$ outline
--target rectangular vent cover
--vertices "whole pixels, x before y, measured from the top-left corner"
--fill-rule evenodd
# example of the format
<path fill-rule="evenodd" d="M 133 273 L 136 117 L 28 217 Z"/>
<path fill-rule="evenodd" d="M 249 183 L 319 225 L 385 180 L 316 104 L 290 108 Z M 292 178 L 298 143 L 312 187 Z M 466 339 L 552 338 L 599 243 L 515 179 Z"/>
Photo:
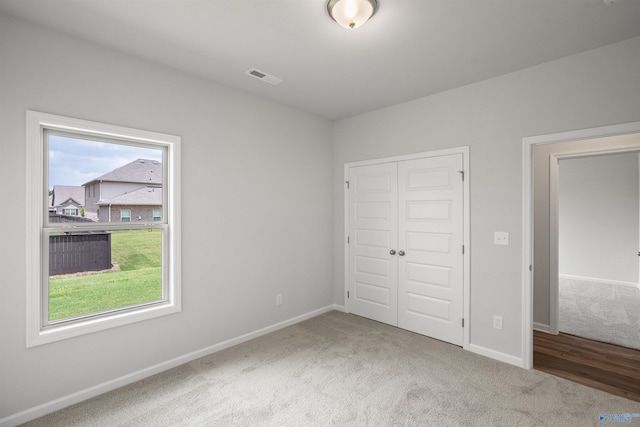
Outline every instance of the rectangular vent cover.
<path fill-rule="evenodd" d="M 283 80 L 282 79 L 272 75 L 270 75 L 259 70 L 255 69 L 249 69 L 244 73 L 272 85 L 280 84 Z"/>

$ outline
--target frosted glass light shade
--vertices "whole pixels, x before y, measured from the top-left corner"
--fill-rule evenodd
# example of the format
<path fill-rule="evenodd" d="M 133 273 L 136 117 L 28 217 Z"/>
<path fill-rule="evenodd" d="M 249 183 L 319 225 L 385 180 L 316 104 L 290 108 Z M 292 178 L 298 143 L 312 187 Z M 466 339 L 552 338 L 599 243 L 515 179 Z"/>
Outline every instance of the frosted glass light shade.
<path fill-rule="evenodd" d="M 328 12 L 332 19 L 336 21 L 342 27 L 350 29 L 356 28 L 368 21 L 375 12 L 377 8 L 377 0 L 330 0 L 327 5 Z"/>

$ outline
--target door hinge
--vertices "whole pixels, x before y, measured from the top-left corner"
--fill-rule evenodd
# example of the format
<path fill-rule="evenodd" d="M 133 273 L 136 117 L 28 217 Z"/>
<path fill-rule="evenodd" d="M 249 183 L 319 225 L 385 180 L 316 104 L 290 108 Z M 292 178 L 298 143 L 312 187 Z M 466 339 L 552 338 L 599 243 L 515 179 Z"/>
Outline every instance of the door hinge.
<path fill-rule="evenodd" d="M 462 254 L 465 254 L 465 247 L 466 246 L 462 245 Z"/>
<path fill-rule="evenodd" d="M 347 236 L 347 244 L 351 243 L 350 242 L 350 236 Z"/>
<path fill-rule="evenodd" d="M 348 291 L 347 291 L 347 296 L 348 300 L 350 296 L 350 292 Z"/>
<path fill-rule="evenodd" d="M 532 266 L 530 263 L 529 270 L 530 271 L 532 271 Z"/>
<path fill-rule="evenodd" d="M 464 317 L 462 320 L 462 326 L 464 329 Z"/>
<path fill-rule="evenodd" d="M 463 182 L 465 179 L 465 171 L 463 170 L 461 171 L 457 171 L 461 174 L 462 180 Z"/>
<path fill-rule="evenodd" d="M 350 187 L 350 181 L 345 181 L 345 182 L 348 190 Z"/>

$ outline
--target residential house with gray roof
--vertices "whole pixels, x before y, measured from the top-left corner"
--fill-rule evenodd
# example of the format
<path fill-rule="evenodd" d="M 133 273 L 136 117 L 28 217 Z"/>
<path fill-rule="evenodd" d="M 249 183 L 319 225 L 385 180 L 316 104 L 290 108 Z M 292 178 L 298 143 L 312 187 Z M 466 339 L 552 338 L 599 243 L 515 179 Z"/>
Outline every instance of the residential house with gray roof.
<path fill-rule="evenodd" d="M 86 216 L 98 222 L 114 222 L 157 221 L 162 220 L 163 191 L 162 193 L 163 172 L 162 163 L 156 160 L 138 159 L 125 165 L 115 169 L 88 182 L 83 185 L 86 203 L 85 212 Z"/>
<path fill-rule="evenodd" d="M 82 209 L 85 204 L 85 189 L 81 186 L 55 185 L 54 184 L 50 198 L 50 212 L 54 212 L 58 215 L 79 216 L 82 214 Z"/>

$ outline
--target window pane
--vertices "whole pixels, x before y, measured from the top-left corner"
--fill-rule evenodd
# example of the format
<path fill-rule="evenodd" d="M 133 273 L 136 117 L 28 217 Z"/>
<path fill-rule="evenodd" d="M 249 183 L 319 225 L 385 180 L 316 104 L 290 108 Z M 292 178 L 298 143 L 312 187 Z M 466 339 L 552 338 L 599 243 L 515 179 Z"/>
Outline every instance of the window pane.
<path fill-rule="evenodd" d="M 49 132 L 47 136 L 48 146 L 48 161 L 49 223 L 65 223 L 70 219 L 59 218 L 63 206 L 73 205 L 78 207 L 75 215 L 80 216 L 79 222 L 107 222 L 154 221 L 154 211 L 163 209 L 163 149 L 128 145 L 117 142 L 106 142 L 78 138 L 64 134 Z M 127 210 L 128 215 L 119 215 Z"/>
<path fill-rule="evenodd" d="M 49 321 L 52 321 L 112 310 L 143 303 L 161 300 L 163 296 L 162 275 L 162 229 L 144 229 L 107 232 L 78 233 L 72 234 L 54 232 L 49 234 Z"/>

